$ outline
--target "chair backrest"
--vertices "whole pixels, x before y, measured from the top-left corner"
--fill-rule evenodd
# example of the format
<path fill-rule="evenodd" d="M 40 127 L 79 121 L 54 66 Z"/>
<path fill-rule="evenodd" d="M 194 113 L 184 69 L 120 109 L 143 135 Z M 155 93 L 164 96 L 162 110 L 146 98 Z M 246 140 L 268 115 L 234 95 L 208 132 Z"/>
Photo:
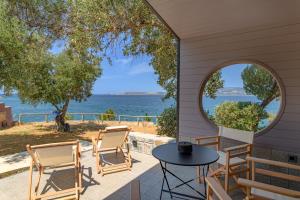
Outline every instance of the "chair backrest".
<path fill-rule="evenodd" d="M 102 137 L 101 146 L 99 147 L 104 149 L 108 148 L 112 148 L 121 147 L 124 143 L 126 140 L 129 133 L 129 130 L 127 126 L 115 126 L 113 127 L 107 127 L 103 136 Z"/>
<path fill-rule="evenodd" d="M 73 142 L 69 142 L 55 143 L 40 145 L 33 146 L 27 145 L 27 149 L 35 163 L 36 167 L 41 167 L 39 166 L 45 167 L 57 166 L 74 163 L 76 154 L 79 150 L 79 144 L 78 140 Z"/>
<path fill-rule="evenodd" d="M 254 136 L 254 132 L 247 131 L 241 130 L 230 128 L 225 127 L 223 126 L 219 126 L 219 136 L 226 138 L 231 139 L 242 142 L 250 144 L 253 144 Z"/>

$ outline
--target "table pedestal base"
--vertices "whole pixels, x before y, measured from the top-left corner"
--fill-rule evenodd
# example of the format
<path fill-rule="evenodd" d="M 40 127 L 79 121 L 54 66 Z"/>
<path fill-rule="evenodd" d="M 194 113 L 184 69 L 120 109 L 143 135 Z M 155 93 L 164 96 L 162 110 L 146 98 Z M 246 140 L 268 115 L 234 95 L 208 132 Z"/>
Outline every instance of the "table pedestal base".
<path fill-rule="evenodd" d="M 163 192 L 169 193 L 172 200 L 173 198 L 186 199 L 201 199 L 205 200 L 206 198 L 206 184 L 205 177 L 207 176 L 209 169 L 209 165 L 206 165 L 206 173 L 205 170 L 205 166 L 203 166 L 202 170 L 203 176 L 205 193 L 204 194 L 199 191 L 188 183 L 192 182 L 198 178 L 195 178 L 185 181 L 179 177 L 169 170 L 167 169 L 167 165 L 165 162 L 163 166 L 162 160 L 161 162 L 160 160 L 160 165 L 163 172 L 163 179 L 160 196 L 160 199 L 162 199 L 162 196 Z M 178 188 L 182 186 L 186 186 L 195 192 L 198 196 L 195 196 L 187 194 L 177 192 L 173 191 L 173 190 Z M 176 187 L 171 188 L 169 182 L 167 178 L 167 174 L 168 174 L 174 177 L 181 182 L 181 184 L 174 186 Z M 164 186 L 166 182 L 167 188 L 168 189 L 164 189 Z"/>

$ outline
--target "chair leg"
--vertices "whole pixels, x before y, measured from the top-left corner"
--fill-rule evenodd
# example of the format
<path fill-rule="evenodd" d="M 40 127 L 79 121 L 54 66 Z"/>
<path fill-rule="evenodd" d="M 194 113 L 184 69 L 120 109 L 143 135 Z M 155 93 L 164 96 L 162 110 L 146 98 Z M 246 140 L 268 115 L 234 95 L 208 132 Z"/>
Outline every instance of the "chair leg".
<path fill-rule="evenodd" d="M 82 170 L 83 170 L 80 161 L 79 163 L 79 183 L 80 193 L 81 193 L 83 189 L 82 188 L 82 177 L 83 179 L 82 174 Z"/>
<path fill-rule="evenodd" d="M 198 178 L 197 181 L 198 179 L 198 183 L 199 183 L 203 182 L 201 180 L 201 169 L 198 165 L 196 168 L 196 174 Z"/>
<path fill-rule="evenodd" d="M 30 165 L 29 174 L 29 200 L 33 199 L 32 198 L 32 182 L 33 168 L 33 160 Z"/>
<path fill-rule="evenodd" d="M 212 190 L 209 185 L 208 187 L 207 185 L 207 200 L 212 200 L 211 196 L 212 198 Z"/>
<path fill-rule="evenodd" d="M 119 146 L 118 148 L 117 146 L 116 151 L 116 157 L 118 154 Z"/>
<path fill-rule="evenodd" d="M 38 181 L 35 187 L 35 195 L 37 195 L 38 191 L 41 178 L 41 176 L 44 170 L 41 168 L 39 170 L 39 174 Z"/>
<path fill-rule="evenodd" d="M 81 169 L 78 169 L 78 165 L 76 165 L 74 169 L 75 175 L 74 173 L 75 177 L 75 197 L 76 195 L 75 199 L 78 200 L 79 200 L 79 192 L 78 188 L 79 186 L 78 182 L 79 180 L 79 176 L 78 171 Z"/>
<path fill-rule="evenodd" d="M 225 175 L 225 179 L 224 188 L 227 193 L 228 193 L 229 189 L 229 170 L 227 166 L 226 168 Z"/>

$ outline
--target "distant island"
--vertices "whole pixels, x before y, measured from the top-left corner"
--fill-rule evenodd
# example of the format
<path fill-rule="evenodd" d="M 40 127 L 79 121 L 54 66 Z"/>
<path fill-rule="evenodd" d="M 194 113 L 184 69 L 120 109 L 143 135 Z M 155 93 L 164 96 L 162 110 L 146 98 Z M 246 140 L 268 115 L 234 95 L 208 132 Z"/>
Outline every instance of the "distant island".
<path fill-rule="evenodd" d="M 121 93 L 117 93 L 103 94 L 100 95 L 117 95 L 132 96 L 140 96 L 147 95 L 160 96 L 164 96 L 165 94 L 165 92 L 123 92 Z"/>
<path fill-rule="evenodd" d="M 248 95 L 243 88 L 235 87 L 229 87 L 225 88 L 222 88 L 217 91 L 216 95 L 219 96 L 251 96 L 253 95 Z"/>

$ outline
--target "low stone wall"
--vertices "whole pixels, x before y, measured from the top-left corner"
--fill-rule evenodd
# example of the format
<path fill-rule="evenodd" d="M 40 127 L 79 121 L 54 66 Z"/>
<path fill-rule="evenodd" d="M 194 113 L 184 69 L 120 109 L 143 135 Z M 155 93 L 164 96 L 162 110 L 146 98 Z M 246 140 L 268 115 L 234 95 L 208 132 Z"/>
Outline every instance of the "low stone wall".
<path fill-rule="evenodd" d="M 129 145 L 130 150 L 138 152 L 147 154 L 151 154 L 153 148 L 162 144 L 163 144 L 176 141 L 175 138 L 168 137 L 156 135 L 142 133 L 140 132 L 130 132 L 128 139 Z"/>

